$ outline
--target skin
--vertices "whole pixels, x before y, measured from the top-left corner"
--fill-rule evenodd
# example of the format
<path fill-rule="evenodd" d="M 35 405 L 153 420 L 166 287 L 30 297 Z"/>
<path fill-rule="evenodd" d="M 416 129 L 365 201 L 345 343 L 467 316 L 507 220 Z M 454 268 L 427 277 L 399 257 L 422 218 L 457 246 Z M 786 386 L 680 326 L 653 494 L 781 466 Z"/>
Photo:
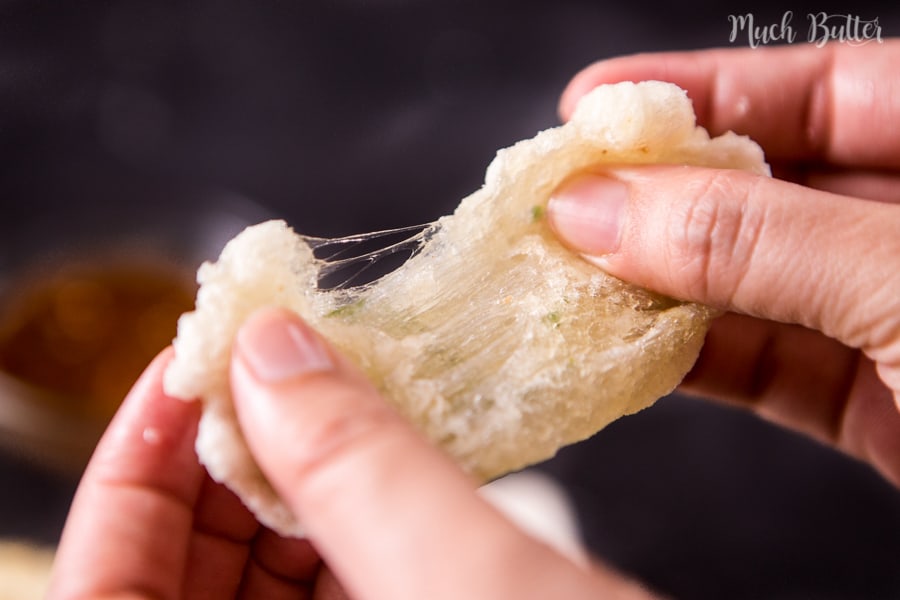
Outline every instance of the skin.
<path fill-rule="evenodd" d="M 559 110 L 566 119 L 580 95 L 600 84 L 632 79 L 663 79 L 681 85 L 692 99 L 700 121 L 714 136 L 730 130 L 749 135 L 765 149 L 777 178 L 759 177 L 740 172 L 682 168 L 616 169 L 601 176 L 624 183 L 626 198 L 616 248 L 599 248 L 597 230 L 557 227 L 561 237 L 611 274 L 668 295 L 715 306 L 729 313 L 714 323 L 698 362 L 683 386 L 684 391 L 746 406 L 765 417 L 828 442 L 869 463 L 896 485 L 900 485 L 900 258 L 900 136 L 896 123 L 900 112 L 900 78 L 890 64 L 900 57 L 900 40 L 879 45 L 727 50 L 624 57 L 591 65 L 574 78 L 562 96 Z M 578 200 L 589 207 L 605 201 L 581 181 Z"/>
<path fill-rule="evenodd" d="M 896 206 L 900 163 L 900 77 L 892 67 L 900 57 L 900 45 L 890 41 L 882 46 L 766 49 L 631 56 L 595 64 L 576 76 L 562 97 L 560 111 L 565 119 L 580 96 L 599 83 L 656 78 L 679 83 L 694 100 L 701 122 L 714 134 L 731 128 L 759 140 L 782 176 L 805 185 L 732 172 L 676 167 L 617 169 L 594 175 L 560 191 L 547 214 L 561 238 L 610 273 L 670 295 L 714 305 L 728 312 L 714 324 L 699 362 L 685 384 L 687 391 L 747 406 L 766 417 L 824 439 L 870 463 L 888 479 L 900 483 L 900 207 Z M 292 313 L 270 308 L 254 315 L 240 331 L 233 352 L 232 387 L 241 428 L 262 470 L 308 530 L 309 540 L 286 540 L 261 527 L 231 493 L 210 481 L 191 450 L 200 408 L 165 396 L 160 377 L 171 355 L 166 350 L 141 377 L 101 442 L 78 490 L 59 548 L 49 598 L 289 597 L 294 598 L 648 598 L 650 592 L 600 565 L 579 566 L 521 532 L 476 494 L 474 483 L 394 414 L 368 382 Z M 572 210 L 597 215 L 619 193 L 620 219 L 571 219 Z"/>

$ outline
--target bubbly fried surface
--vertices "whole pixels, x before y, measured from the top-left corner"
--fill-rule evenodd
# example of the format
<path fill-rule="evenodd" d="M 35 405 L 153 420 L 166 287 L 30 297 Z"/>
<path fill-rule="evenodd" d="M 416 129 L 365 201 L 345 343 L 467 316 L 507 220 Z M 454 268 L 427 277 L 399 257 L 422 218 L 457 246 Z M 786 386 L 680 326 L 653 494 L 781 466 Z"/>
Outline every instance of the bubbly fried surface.
<path fill-rule="evenodd" d="M 205 406 L 197 442 L 198 455 L 214 478 L 229 485 L 266 525 L 281 533 L 299 535 L 303 531 L 256 466 L 242 438 L 231 403 L 228 370 L 231 342 L 238 328 L 252 311 L 267 304 L 292 308 L 362 368 L 400 412 L 470 472 L 485 480 L 552 456 L 562 446 L 584 439 L 619 417 L 644 408 L 673 389 L 695 361 L 713 311 L 660 296 L 613 279 L 563 247 L 550 232 L 542 213 L 552 192 L 568 178 L 609 165 L 670 163 L 741 169 L 768 174 L 761 149 L 749 139 L 729 133 L 714 139 L 696 125 L 690 101 L 680 88 L 660 81 L 601 86 L 585 97 L 570 122 L 500 151 L 487 169 L 485 186 L 463 200 L 453 215 L 443 218 L 421 252 L 392 273 L 361 289 L 328 291 L 317 289 L 319 262 L 304 239 L 278 220 L 248 228 L 227 245 L 218 261 L 201 266 L 197 309 L 180 319 L 175 358 L 167 371 L 166 391 L 184 399 L 201 398 Z"/>

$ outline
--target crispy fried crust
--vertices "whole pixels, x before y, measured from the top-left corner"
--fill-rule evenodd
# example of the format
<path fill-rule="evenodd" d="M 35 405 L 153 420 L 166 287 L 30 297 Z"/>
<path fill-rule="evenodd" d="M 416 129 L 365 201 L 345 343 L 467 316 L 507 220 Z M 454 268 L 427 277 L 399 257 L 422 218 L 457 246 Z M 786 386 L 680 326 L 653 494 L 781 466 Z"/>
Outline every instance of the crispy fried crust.
<path fill-rule="evenodd" d="M 254 309 L 268 304 L 294 309 L 365 370 L 395 407 L 470 472 L 486 480 L 553 455 L 560 447 L 588 437 L 618 417 L 642 409 L 672 390 L 695 361 L 712 314 L 706 307 L 665 298 L 628 285 L 597 270 L 558 244 L 541 216 L 551 192 L 570 176 L 605 165 L 671 163 L 742 169 L 768 174 L 761 149 L 749 139 L 729 133 L 714 139 L 696 125 L 691 105 L 684 92 L 670 83 L 648 82 L 602 86 L 585 97 L 570 122 L 500 151 L 487 170 L 485 186 L 462 201 L 455 213 L 444 219 L 421 253 L 392 273 L 352 295 L 316 290 L 318 264 L 306 242 L 278 220 L 248 228 L 227 245 L 218 261 L 201 266 L 197 309 L 180 319 L 175 358 L 166 372 L 166 389 L 171 395 L 205 402 L 197 443 L 198 454 L 212 476 L 232 488 L 266 526 L 286 535 L 302 535 L 302 528 L 272 489 L 248 452 L 233 411 L 228 381 L 230 347 L 238 327 Z"/>

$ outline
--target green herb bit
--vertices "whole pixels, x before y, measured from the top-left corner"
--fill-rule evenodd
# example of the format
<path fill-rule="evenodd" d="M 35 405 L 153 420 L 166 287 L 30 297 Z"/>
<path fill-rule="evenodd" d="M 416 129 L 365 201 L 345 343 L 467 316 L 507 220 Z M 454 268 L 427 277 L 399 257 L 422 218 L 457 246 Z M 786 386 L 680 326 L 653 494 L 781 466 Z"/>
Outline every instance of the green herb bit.
<path fill-rule="evenodd" d="M 344 318 L 354 315 L 359 311 L 364 304 L 364 299 L 360 299 L 350 303 L 346 304 L 335 309 L 326 314 L 324 318 L 335 318 L 339 317 Z"/>
<path fill-rule="evenodd" d="M 545 212 L 545 208 L 540 205 L 534 205 L 531 210 L 532 218 L 532 222 L 536 222 L 540 221 L 544 218 Z"/>
<path fill-rule="evenodd" d="M 558 327 L 558 326 L 561 321 L 562 317 L 560 313 L 555 311 L 549 313 L 544 316 L 544 321 L 548 324 L 554 327 Z"/>

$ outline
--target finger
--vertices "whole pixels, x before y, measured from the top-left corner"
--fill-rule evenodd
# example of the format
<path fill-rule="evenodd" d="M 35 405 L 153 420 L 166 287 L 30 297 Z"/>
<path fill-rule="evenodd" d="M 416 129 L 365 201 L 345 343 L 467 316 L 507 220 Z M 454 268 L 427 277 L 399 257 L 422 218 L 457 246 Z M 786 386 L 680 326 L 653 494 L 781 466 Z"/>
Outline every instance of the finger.
<path fill-rule="evenodd" d="M 475 485 L 449 459 L 422 439 L 381 400 L 373 388 L 294 315 L 280 309 L 259 312 L 240 330 L 233 353 L 232 380 L 236 409 L 249 446 L 265 474 L 305 526 L 314 545 L 352 597 L 358 600 L 373 599 L 535 597 L 580 597 L 598 581 L 519 530 L 474 493 Z M 613 589 L 626 585 L 610 575 L 603 583 Z"/>
<path fill-rule="evenodd" d="M 682 391 L 701 396 L 723 400 L 752 408 L 762 416 L 830 443 L 838 443 L 841 419 L 847 392 L 855 375 L 859 360 L 859 352 L 810 329 L 729 313 L 719 318 L 712 324 L 697 362 L 682 384 Z"/>
<path fill-rule="evenodd" d="M 813 161 L 852 166 L 894 168 L 900 167 L 900 138 L 889 124 L 900 120 L 900 74 L 893 66 L 900 57 L 900 40 L 890 40 L 885 43 L 854 47 L 842 44 L 818 48 L 812 45 L 750 49 L 724 49 L 687 52 L 634 55 L 598 62 L 575 76 L 560 98 L 560 114 L 567 120 L 581 96 L 599 84 L 652 79 L 670 81 L 684 88 L 693 101 L 700 123 L 716 134 L 730 130 L 750 136 L 763 146 L 771 160 Z"/>
<path fill-rule="evenodd" d="M 165 351 L 151 364 L 131 391 L 99 444 L 77 491 L 61 540 L 52 578 L 50 598 L 97 597 L 131 593 L 161 598 L 178 598 L 187 551 L 194 505 L 204 473 L 194 454 L 193 445 L 199 413 L 198 406 L 166 396 L 161 388 L 162 373 L 171 357 L 171 351 Z"/>
<path fill-rule="evenodd" d="M 307 539 L 283 538 L 270 530 L 262 528 L 253 543 L 252 554 L 243 575 L 244 581 L 239 597 L 248 599 L 263 598 L 271 599 L 284 598 L 311 598 L 314 585 L 321 566 L 321 560 Z"/>
<path fill-rule="evenodd" d="M 346 593 L 340 583 L 329 569 L 322 569 L 321 573 L 317 581 L 314 593 L 313 600 L 350 600 L 350 598 Z"/>
<path fill-rule="evenodd" d="M 726 314 L 713 323 L 696 364 L 683 383 L 680 391 L 738 404 L 751 409 L 764 418 L 807 434 L 837 447 L 871 464 L 888 479 L 900 485 L 900 413 L 895 409 L 889 389 L 877 378 L 872 365 L 861 353 L 809 329 L 764 321 L 741 315 Z"/>
<path fill-rule="evenodd" d="M 260 529 L 259 524 L 249 511 L 232 492 L 206 475 L 198 498 L 195 504 L 193 528 L 189 545 L 181 598 L 234 598 L 240 588 L 242 575 L 250 555 L 250 544 Z"/>
<path fill-rule="evenodd" d="M 796 178 L 790 178 L 796 183 L 817 189 L 842 195 L 896 204 L 900 204 L 900 174 L 871 172 L 872 171 L 847 171 L 843 172 L 825 171 L 808 171 L 801 174 Z"/>
<path fill-rule="evenodd" d="M 772 179 L 735 171 L 678 167 L 624 168 L 579 179 L 558 191 L 548 206 L 549 220 L 563 241 L 615 276 L 671 296 L 768 319 L 807 326 L 867 352 L 875 360 L 890 365 L 900 365 L 900 280 L 896 276 L 900 251 L 900 206 L 847 198 Z"/>

